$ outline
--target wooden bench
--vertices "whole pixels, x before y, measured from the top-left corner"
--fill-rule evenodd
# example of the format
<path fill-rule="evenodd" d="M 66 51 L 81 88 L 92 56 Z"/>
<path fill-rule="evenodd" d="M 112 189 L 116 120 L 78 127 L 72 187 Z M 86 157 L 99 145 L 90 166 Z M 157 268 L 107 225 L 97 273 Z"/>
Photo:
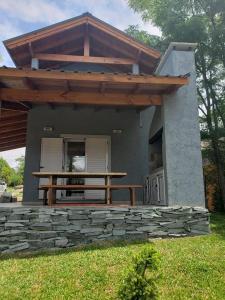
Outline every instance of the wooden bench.
<path fill-rule="evenodd" d="M 55 190 L 53 191 L 60 190 L 110 190 L 110 194 L 112 190 L 116 190 L 125 189 L 129 190 L 130 194 L 130 203 L 133 207 L 136 203 L 136 197 L 135 192 L 137 188 L 143 188 L 143 186 L 141 185 L 41 185 L 38 190 L 43 190 L 44 192 L 44 205 L 49 204 L 47 205 L 52 205 L 51 200 L 48 195 L 49 190 Z M 110 195 L 110 201 L 108 204 L 112 204 L 112 198 Z"/>

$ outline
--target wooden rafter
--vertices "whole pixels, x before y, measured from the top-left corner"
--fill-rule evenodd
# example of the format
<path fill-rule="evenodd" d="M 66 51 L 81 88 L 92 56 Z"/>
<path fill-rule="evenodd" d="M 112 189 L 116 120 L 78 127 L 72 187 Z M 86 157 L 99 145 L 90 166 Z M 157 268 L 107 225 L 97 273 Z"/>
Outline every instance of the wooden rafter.
<path fill-rule="evenodd" d="M 135 63 L 135 61 L 131 59 L 123 58 L 104 57 L 84 56 L 73 55 L 55 54 L 50 54 L 40 53 L 35 55 L 35 56 L 38 60 L 51 61 L 71 62 L 83 62 L 88 63 L 107 64 L 112 64 L 131 65 Z M 86 55 L 88 54 L 88 50 L 86 48 Z"/>
<path fill-rule="evenodd" d="M 4 88 L 0 90 L 0 99 L 10 101 L 21 100 L 29 102 L 42 103 L 50 102 L 53 103 L 70 103 L 84 105 L 104 105 L 131 106 L 142 106 L 157 105 L 161 105 L 162 101 L 161 96 L 157 95 L 127 95 L 123 93 L 104 93 L 104 94 L 92 92 L 93 93 L 62 91 L 64 90 L 39 90 L 39 91 L 27 89 L 10 89 Z"/>

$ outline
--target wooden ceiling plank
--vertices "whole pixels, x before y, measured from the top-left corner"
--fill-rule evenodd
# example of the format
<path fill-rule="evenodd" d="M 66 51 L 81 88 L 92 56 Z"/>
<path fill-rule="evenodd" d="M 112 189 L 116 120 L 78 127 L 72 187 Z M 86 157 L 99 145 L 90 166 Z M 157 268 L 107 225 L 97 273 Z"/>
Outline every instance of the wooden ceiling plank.
<path fill-rule="evenodd" d="M 6 151 L 14 149 L 22 148 L 26 146 L 26 143 L 25 142 L 16 144 L 15 143 L 11 145 L 5 146 L 0 147 L 0 152 Z"/>
<path fill-rule="evenodd" d="M 8 102 L 4 101 L 0 101 L 1 103 L 1 105 L 0 106 L 2 110 L 12 111 L 21 112 L 27 113 L 28 111 L 28 109 L 19 103 L 18 102 L 16 103 Z"/>
<path fill-rule="evenodd" d="M 26 119 L 17 117 L 18 118 L 14 118 L 9 120 L 1 120 L 0 125 L 0 130 L 6 126 L 8 126 L 18 124 L 18 125 L 20 124 L 24 124 L 26 123 Z"/>
<path fill-rule="evenodd" d="M 15 130 L 14 130 L 7 132 L 0 132 L 0 140 L 4 139 L 5 138 L 9 138 L 13 137 L 22 136 L 20 135 L 26 136 L 26 129 L 21 129 L 23 130 L 17 129 Z"/>
<path fill-rule="evenodd" d="M 22 136 L 24 137 L 21 137 L 17 138 L 19 137 L 13 138 L 12 138 L 9 140 L 4 140 L 2 142 L 0 138 L 0 146 L 5 146 L 10 145 L 14 143 L 19 144 L 17 143 L 22 143 L 26 142 L 26 136 Z"/>
<path fill-rule="evenodd" d="M 152 85 L 156 84 L 161 85 L 176 85 L 180 86 L 188 84 L 188 78 L 184 77 L 157 76 L 147 75 L 142 75 L 144 76 L 138 75 L 121 74 L 101 73 L 69 72 L 53 71 L 48 71 L 39 69 L 39 70 L 24 69 L 6 68 L 0 68 L 0 78 L 4 77 L 11 78 L 22 78 L 24 77 L 36 79 L 63 80 L 77 81 L 77 82 L 81 81 L 92 82 L 110 82 L 122 84 L 123 83 L 133 84 L 140 83 L 138 84 Z"/>
<path fill-rule="evenodd" d="M 27 125 L 25 121 L 24 123 L 9 125 L 5 125 L 5 127 L 3 126 L 2 128 L 0 125 L 0 135 L 5 133 L 9 133 L 17 130 L 21 130 L 22 132 L 22 130 L 26 131 Z"/>
<path fill-rule="evenodd" d="M 0 114 L 0 120 L 5 119 L 9 117 L 14 117 L 23 115 L 24 117 L 26 114 L 22 112 L 20 112 L 7 110 L 1 109 Z"/>
<path fill-rule="evenodd" d="M 53 103 L 70 103 L 84 105 L 108 105 L 131 106 L 142 106 L 157 105 L 161 105 L 162 101 L 161 96 L 157 95 L 127 95 L 123 93 L 109 94 L 106 93 L 102 94 L 93 92 L 89 93 L 81 92 L 72 92 L 56 90 L 42 90 L 36 91 L 21 89 L 0 89 L 0 99 L 10 101 L 21 100 L 29 102 L 42 103 L 50 102 Z"/>
<path fill-rule="evenodd" d="M 12 141 L 23 140 L 25 137 L 26 139 L 26 132 L 19 132 L 21 133 L 14 134 L 10 134 L 8 133 L 3 136 L 1 134 L 0 139 L 0 143 L 2 143 L 10 141 L 14 142 Z"/>

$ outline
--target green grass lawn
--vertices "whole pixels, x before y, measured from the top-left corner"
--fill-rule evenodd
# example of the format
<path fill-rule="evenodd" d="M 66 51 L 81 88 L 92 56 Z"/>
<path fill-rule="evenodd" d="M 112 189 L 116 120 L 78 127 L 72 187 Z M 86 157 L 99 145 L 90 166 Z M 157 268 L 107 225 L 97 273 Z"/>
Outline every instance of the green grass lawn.
<path fill-rule="evenodd" d="M 22 258 L 0 259 L 0 298 L 5 300 L 22 299 L 53 299 L 96 300 L 117 299 L 116 294 L 121 278 L 123 272 L 130 260 L 132 255 L 144 247 L 145 243 L 128 244 L 116 243 L 101 246 L 84 247 L 79 249 L 51 254 L 41 254 L 37 256 Z M 156 248 L 161 253 L 161 263 L 160 270 L 162 275 L 159 283 L 160 299 L 166 300 L 175 299 L 188 300 L 192 299 L 199 300 L 211 299 L 220 300 L 225 299 L 225 215 L 217 214 L 212 216 L 212 234 L 207 236 L 175 239 L 156 240 L 154 243 Z"/>

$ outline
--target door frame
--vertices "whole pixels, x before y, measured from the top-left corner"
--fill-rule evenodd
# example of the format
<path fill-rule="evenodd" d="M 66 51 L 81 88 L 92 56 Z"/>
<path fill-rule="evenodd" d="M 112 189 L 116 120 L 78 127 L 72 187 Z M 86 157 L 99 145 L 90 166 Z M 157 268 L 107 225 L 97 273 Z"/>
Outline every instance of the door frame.
<path fill-rule="evenodd" d="M 63 168 L 65 172 L 66 162 L 66 145 L 65 141 L 76 142 L 85 142 L 85 147 L 86 149 L 86 139 L 89 138 L 102 138 L 107 139 L 108 147 L 108 152 L 106 153 L 107 157 L 107 171 L 110 172 L 111 170 L 111 136 L 107 135 L 96 135 L 84 134 L 80 135 L 76 134 L 60 134 L 60 138 L 61 136 L 63 139 L 63 148 L 64 154 L 63 152 L 64 163 Z M 86 169 L 87 167 L 87 161 L 86 163 Z"/>
<path fill-rule="evenodd" d="M 86 139 L 91 138 L 99 138 L 106 139 L 108 147 L 107 148 L 106 159 L 107 171 L 110 172 L 111 170 L 111 136 L 105 135 L 88 135 L 84 134 L 80 135 L 76 134 L 61 134 L 60 137 L 63 138 L 63 170 L 66 171 L 67 161 L 67 143 L 70 142 L 85 142 L 85 171 L 87 171 L 87 165 L 86 146 Z M 66 191 L 62 191 L 61 196 L 61 198 L 66 199 L 76 199 L 76 197 L 75 196 L 71 197 L 66 196 Z M 85 197 L 85 192 L 84 194 L 84 199 Z M 77 199 L 80 198 L 79 196 Z"/>

